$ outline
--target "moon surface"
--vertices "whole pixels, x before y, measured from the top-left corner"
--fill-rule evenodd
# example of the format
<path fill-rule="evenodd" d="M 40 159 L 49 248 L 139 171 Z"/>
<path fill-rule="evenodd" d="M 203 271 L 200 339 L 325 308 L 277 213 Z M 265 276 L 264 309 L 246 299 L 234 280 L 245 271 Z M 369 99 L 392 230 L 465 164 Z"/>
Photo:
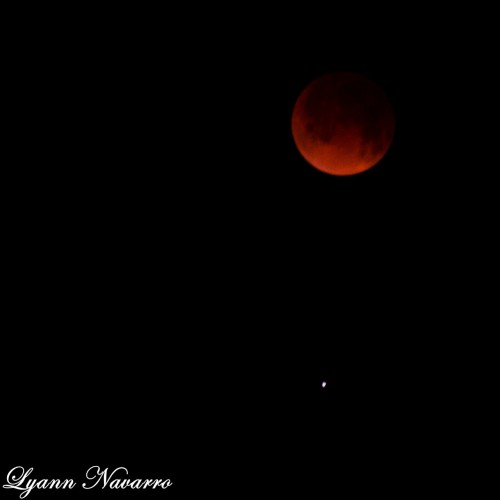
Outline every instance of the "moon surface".
<path fill-rule="evenodd" d="M 387 152 L 393 140 L 395 128 L 394 112 L 387 96 L 379 85 L 359 74 L 344 72 L 337 72 L 325 75 L 315 80 L 306 87 L 297 99 L 292 116 L 292 133 L 296 146 L 304 158 L 314 167 L 326 173 L 339 176 L 346 176 L 360 173 L 369 169 L 379 162 Z"/>

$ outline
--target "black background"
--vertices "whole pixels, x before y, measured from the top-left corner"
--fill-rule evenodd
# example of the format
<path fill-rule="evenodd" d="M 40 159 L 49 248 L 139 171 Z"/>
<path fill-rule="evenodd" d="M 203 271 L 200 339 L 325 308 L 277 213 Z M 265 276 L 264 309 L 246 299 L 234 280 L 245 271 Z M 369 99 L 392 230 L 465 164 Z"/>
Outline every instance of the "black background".
<path fill-rule="evenodd" d="M 73 477 L 80 482 L 89 465 L 128 466 L 131 477 L 171 477 L 175 484 L 169 495 L 257 492 L 342 495 L 372 491 L 414 491 L 441 472 L 438 458 L 464 444 L 453 439 L 464 399 L 471 396 L 466 367 L 474 363 L 473 339 L 492 327 L 483 327 L 490 305 L 480 292 L 493 275 L 495 194 L 493 165 L 487 150 L 492 129 L 484 124 L 492 104 L 493 76 L 471 45 L 488 45 L 453 23 L 448 14 L 372 9 L 357 5 L 352 9 L 237 9 L 191 6 L 188 13 L 169 11 L 28 11 L 7 16 L 3 55 L 3 117 L 2 194 L 4 266 L 2 395 L 5 420 L 2 477 L 14 465 L 35 466 L 34 478 Z M 383 86 L 395 108 L 397 127 L 393 146 L 381 163 L 368 172 L 348 178 L 332 178 L 309 167 L 294 147 L 289 125 L 293 106 L 302 89 L 314 78 L 336 70 L 361 72 Z M 31 496 L 64 496 L 61 492 L 35 492 Z"/>

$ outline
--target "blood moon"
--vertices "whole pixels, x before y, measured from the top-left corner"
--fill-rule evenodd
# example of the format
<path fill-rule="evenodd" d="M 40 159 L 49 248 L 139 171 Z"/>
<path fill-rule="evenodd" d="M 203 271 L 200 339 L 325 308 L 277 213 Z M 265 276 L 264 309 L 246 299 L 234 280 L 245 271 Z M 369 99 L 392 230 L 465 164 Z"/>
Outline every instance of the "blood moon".
<path fill-rule="evenodd" d="M 368 170 L 381 160 L 388 150 L 393 140 L 395 125 L 394 113 L 391 104 L 381 87 L 374 82 L 359 74 L 344 72 L 336 72 L 320 77 L 308 85 L 299 96 L 292 113 L 292 132 L 295 143 L 302 156 L 314 167 L 326 173 L 339 176 L 353 175 Z"/>

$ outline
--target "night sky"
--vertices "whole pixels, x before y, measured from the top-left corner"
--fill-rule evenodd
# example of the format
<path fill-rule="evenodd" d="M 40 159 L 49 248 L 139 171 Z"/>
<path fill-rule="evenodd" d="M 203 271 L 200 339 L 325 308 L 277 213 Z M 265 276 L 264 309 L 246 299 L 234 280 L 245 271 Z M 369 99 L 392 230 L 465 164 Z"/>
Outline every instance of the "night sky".
<path fill-rule="evenodd" d="M 445 418 L 467 376 L 460 366 L 472 340 L 457 334 L 457 326 L 479 335 L 488 303 L 472 300 L 481 292 L 480 280 L 491 279 L 495 202 L 491 160 L 477 144 L 491 136 L 481 118 L 492 80 L 486 68 L 479 75 L 466 40 L 453 33 L 438 45 L 439 20 L 424 16 L 409 27 L 404 13 L 365 12 L 364 16 L 334 8 L 335 15 L 321 12 L 228 11 L 210 6 L 185 16 L 172 12 L 24 13 L 14 16 L 4 44 L 4 120 L 2 172 L 4 319 L 2 381 L 10 434 L 19 436 L 5 454 L 7 465 L 34 465 L 44 477 L 83 473 L 87 464 L 125 465 L 139 477 L 170 475 L 177 481 L 175 493 L 237 494 L 249 491 L 283 494 L 316 492 L 309 498 L 381 491 L 415 491 L 419 477 L 430 477 L 431 452 L 411 469 L 402 465 L 419 450 L 442 446 L 429 436 L 454 424 Z M 329 71 L 355 71 L 382 85 L 396 112 L 396 135 L 387 156 L 369 172 L 346 178 L 329 176 L 310 167 L 294 147 L 290 123 L 294 102 L 307 83 Z"/>

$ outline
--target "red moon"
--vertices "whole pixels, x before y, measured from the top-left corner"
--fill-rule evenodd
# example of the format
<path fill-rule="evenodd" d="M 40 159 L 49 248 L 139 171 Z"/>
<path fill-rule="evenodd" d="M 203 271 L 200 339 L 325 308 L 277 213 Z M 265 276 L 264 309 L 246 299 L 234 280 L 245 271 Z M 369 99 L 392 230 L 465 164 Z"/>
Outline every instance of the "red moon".
<path fill-rule="evenodd" d="M 394 111 L 386 95 L 380 86 L 363 76 L 354 73 L 339 72 L 328 74 L 319 78 L 308 85 L 300 95 L 295 105 L 292 116 L 292 132 L 295 143 L 302 156 L 314 167 L 323 172 L 338 176 L 358 174 L 371 168 L 383 158 L 392 143 L 395 127 Z"/>

